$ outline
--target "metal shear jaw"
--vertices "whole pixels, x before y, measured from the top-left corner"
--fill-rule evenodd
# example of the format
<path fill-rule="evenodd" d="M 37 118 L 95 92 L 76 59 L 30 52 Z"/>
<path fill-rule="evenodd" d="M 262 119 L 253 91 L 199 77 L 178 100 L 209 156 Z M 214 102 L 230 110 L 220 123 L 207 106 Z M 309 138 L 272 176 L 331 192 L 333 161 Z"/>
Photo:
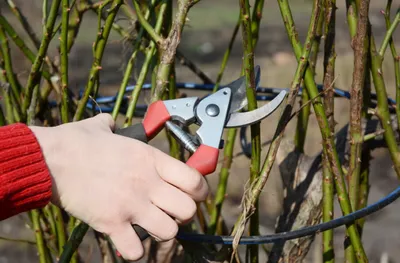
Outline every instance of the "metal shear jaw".
<path fill-rule="evenodd" d="M 219 90 L 210 96 L 207 97 L 199 102 L 196 108 L 196 117 L 198 121 L 200 126 L 196 133 L 199 140 L 202 144 L 218 149 L 219 147 L 226 121 L 228 117 L 232 95 L 232 92 L 230 88 L 224 88 Z"/>
<path fill-rule="evenodd" d="M 188 98 L 177 99 L 171 100 L 167 100 L 163 101 L 165 106 L 168 111 L 170 115 L 171 120 L 177 121 L 186 126 L 190 125 L 196 121 L 195 114 L 195 107 L 199 99 L 198 97 L 190 97 Z"/>
<path fill-rule="evenodd" d="M 231 88 L 223 88 L 201 100 L 197 97 L 193 97 L 171 100 L 162 101 L 169 116 L 169 120 L 175 121 L 185 126 L 195 123 L 199 125 L 199 128 L 196 132 L 196 138 L 200 144 L 204 144 L 211 147 L 219 148 L 221 138 L 229 111 L 232 94 Z"/>
<path fill-rule="evenodd" d="M 236 112 L 231 114 L 225 126 L 227 128 L 241 127 L 253 124 L 258 122 L 272 114 L 280 105 L 283 101 L 287 94 L 287 90 L 282 90 L 273 100 L 263 106 L 256 109 L 252 111 L 242 112 Z"/>
<path fill-rule="evenodd" d="M 184 147 L 193 153 L 193 154 L 186 163 L 190 166 L 198 170 L 201 174 L 206 175 L 212 173 L 216 168 L 218 160 L 220 144 L 226 122 L 229 112 L 232 95 L 231 89 L 227 87 L 219 90 L 213 94 L 201 100 L 197 97 L 193 97 L 180 99 L 155 102 L 150 107 L 143 123 L 145 131 L 150 130 L 158 132 L 165 125 L 180 140 Z M 195 123 L 199 125 L 199 129 L 196 132 L 196 140 L 199 145 L 195 144 L 191 137 L 170 121 L 176 121 L 185 126 Z M 148 118 L 147 116 L 157 116 L 158 117 Z"/>

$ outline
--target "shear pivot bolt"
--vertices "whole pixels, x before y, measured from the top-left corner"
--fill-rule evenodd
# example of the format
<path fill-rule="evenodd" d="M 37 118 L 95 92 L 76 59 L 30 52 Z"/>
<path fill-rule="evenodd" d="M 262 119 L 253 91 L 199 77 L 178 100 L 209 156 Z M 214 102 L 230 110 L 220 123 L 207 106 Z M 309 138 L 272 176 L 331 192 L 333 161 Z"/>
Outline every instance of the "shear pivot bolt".
<path fill-rule="evenodd" d="M 213 117 L 218 116 L 218 115 L 220 111 L 219 107 L 218 106 L 214 104 L 211 104 L 206 107 L 206 111 L 207 115 L 210 115 L 208 116 Z"/>

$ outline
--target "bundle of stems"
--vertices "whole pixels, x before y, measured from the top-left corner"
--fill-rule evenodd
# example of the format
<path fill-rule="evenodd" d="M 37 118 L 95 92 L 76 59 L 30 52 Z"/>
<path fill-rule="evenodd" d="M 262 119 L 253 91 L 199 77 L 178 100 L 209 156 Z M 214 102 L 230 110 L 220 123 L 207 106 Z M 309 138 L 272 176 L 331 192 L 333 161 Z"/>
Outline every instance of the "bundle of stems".
<path fill-rule="evenodd" d="M 247 231 L 248 235 L 260 235 L 259 197 L 270 175 L 279 151 L 286 151 L 281 147 L 288 122 L 298 119 L 293 143 L 297 154 L 296 167 L 304 167 L 305 146 L 310 118 L 316 118 L 322 139 L 320 165 L 313 179 L 316 193 L 304 190 L 296 178 L 304 178 L 311 170 L 294 169 L 285 179 L 284 213 L 277 220 L 276 231 L 280 232 L 329 221 L 334 218 L 334 198 L 338 200 L 343 216 L 367 206 L 369 186 L 369 170 L 370 150 L 366 138 L 373 139 L 375 135 L 365 134 L 365 128 L 375 116 L 381 122 L 383 137 L 390 154 L 394 169 L 400 179 L 400 150 L 396 137 L 398 130 L 393 125 L 382 66 L 386 50 L 390 47 L 395 75 L 396 93 L 395 117 L 400 128 L 400 65 L 393 34 L 400 21 L 400 8 L 392 18 L 392 0 L 388 0 L 383 13 L 387 29 L 381 45 L 377 47 L 369 18 L 369 0 L 346 0 L 348 25 L 354 56 L 349 118 L 348 151 L 342 152 L 335 142 L 334 94 L 332 89 L 335 85 L 336 0 L 313 0 L 307 35 L 303 45 L 300 41 L 289 0 L 278 0 L 279 10 L 297 62 L 289 94 L 285 102 L 271 142 L 261 149 L 261 123 L 251 125 L 251 159 L 249 165 L 249 181 L 244 190 L 241 212 L 233 226 L 229 226 L 223 216 L 222 209 L 225 201 L 237 134 L 237 129 L 228 129 L 225 135 L 225 147 L 221 155 L 223 162 L 217 173 L 219 181 L 215 192 L 210 194 L 206 202 L 199 204 L 196 219 L 185 230 L 201 233 L 234 236 L 233 245 L 220 248 L 207 244 L 192 244 L 177 242 L 174 246 L 182 246 L 189 261 L 203 262 L 232 260 L 239 262 L 244 258 L 246 262 L 259 262 L 261 253 L 265 253 L 271 262 L 298 262 L 303 260 L 314 238 L 306 237 L 301 242 L 277 243 L 269 250 L 259 245 L 248 245 L 244 257 L 238 251 L 240 237 Z M 268 4 L 263 0 L 255 0 L 251 6 L 249 0 L 237 0 L 239 10 L 238 17 L 215 81 L 208 76 L 178 49 L 190 12 L 200 0 L 178 0 L 176 7 L 173 1 L 163 0 L 142 1 L 138 0 L 42 0 L 42 27 L 40 34 L 36 33 L 20 7 L 12 0 L 7 0 L 5 9 L 0 11 L 0 76 L 1 90 L 0 125 L 22 122 L 31 125 L 53 126 L 88 118 L 98 113 L 87 108 L 88 102 L 95 101 L 100 93 L 103 59 L 112 32 L 117 33 L 130 47 L 129 59 L 124 67 L 117 98 L 111 114 L 115 120 L 122 115 L 125 120 L 122 126 L 130 126 L 136 115 L 136 107 L 146 80 L 150 75 L 152 84 L 150 102 L 178 98 L 176 62 L 186 66 L 206 84 L 214 83 L 213 93 L 220 87 L 235 40 L 240 39 L 242 46 L 243 58 L 241 67 L 245 80 L 249 111 L 257 109 L 254 63 L 259 36 L 264 32 L 260 29 L 264 7 Z M 90 227 L 53 204 L 28 212 L 27 222 L 34 232 L 35 242 L 25 241 L 37 246 L 39 263 L 60 262 L 83 262 L 79 248 Z M 97 31 L 92 47 L 92 62 L 82 96 L 77 96 L 70 85 L 69 54 L 77 42 L 84 16 L 97 15 Z M 346 226 L 343 255 L 347 262 L 369 262 L 361 238 L 365 223 L 363 219 Z M 95 237 L 104 262 L 123 262 L 108 237 L 95 231 Z M 323 232 L 321 252 L 324 262 L 333 263 L 339 250 L 334 248 L 334 229 Z M 12 59 L 13 52 L 21 52 L 29 63 L 27 79 L 23 85 L 23 76 L 15 70 L 16 64 Z M 126 112 L 122 112 L 124 97 L 141 53 L 144 57 L 133 90 L 129 97 Z M 170 147 L 170 155 L 185 162 L 187 157 L 179 143 L 167 130 L 166 134 Z M 323 51 L 323 92 L 319 92 L 315 79 L 319 51 Z M 159 258 L 162 245 L 149 247 L 149 258 Z M 373 87 L 377 95 L 377 107 L 371 110 L 370 103 Z M 57 98 L 57 108 L 48 107 L 48 101 Z M 313 212 L 306 215 L 294 209 L 300 207 Z M 51 55 L 50 49 L 53 42 L 57 47 L 57 54 Z M 118 21 L 129 20 L 129 26 L 123 26 Z M 16 242 L 24 241 L 3 237 L 1 239 Z M 297 96 L 301 85 L 304 87 L 301 97 Z M 301 108 L 294 110 L 297 98 Z M 21 25 L 10 23 L 11 19 L 16 19 Z M 262 151 L 267 154 L 262 161 Z M 319 200 L 311 204 L 310 199 Z"/>

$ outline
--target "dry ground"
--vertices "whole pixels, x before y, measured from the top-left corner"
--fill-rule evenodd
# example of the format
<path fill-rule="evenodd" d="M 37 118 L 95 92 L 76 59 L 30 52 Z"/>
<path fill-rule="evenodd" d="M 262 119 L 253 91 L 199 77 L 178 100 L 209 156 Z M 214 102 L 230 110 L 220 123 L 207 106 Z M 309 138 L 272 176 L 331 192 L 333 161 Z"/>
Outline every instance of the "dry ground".
<path fill-rule="evenodd" d="M 217 76 L 220 64 L 238 15 L 237 3 L 230 0 L 217 1 L 203 0 L 190 12 L 190 20 L 183 36 L 180 49 L 213 79 Z M 266 1 L 259 43 L 256 52 L 256 63 L 261 66 L 261 87 L 288 87 L 295 72 L 296 63 L 275 1 Z M 400 203 L 397 201 L 389 207 L 367 218 L 363 239 L 367 252 L 371 262 L 379 262 L 383 254 L 387 253 L 392 262 L 400 262 L 399 239 Z M 75 90 L 84 87 L 92 61 L 91 44 L 94 38 L 96 25 L 95 17 L 84 20 L 84 26 L 79 39 L 79 44 L 74 47 L 70 56 L 70 69 L 71 85 Z M 223 214 L 229 224 L 233 223 L 240 212 L 240 199 L 247 181 L 249 170 L 249 160 L 241 154 L 239 145 L 235 151 L 235 157 L 228 186 L 228 197 L 223 209 Z M 339 1 L 337 32 L 337 87 L 348 90 L 351 83 L 352 71 L 352 52 L 349 42 L 349 35 L 346 23 L 344 1 Z M 374 159 L 371 164 L 371 190 L 368 203 L 375 202 L 393 190 L 399 184 L 392 169 L 390 158 L 385 150 L 376 150 L 374 154 Z M 103 69 L 101 79 L 102 85 L 100 90 L 101 94 L 114 94 L 122 78 L 124 63 L 129 55 L 124 52 L 118 37 L 114 34 L 103 60 Z M 273 233 L 275 219 L 279 214 L 282 201 L 281 182 L 275 166 L 272 174 L 263 192 L 260 203 L 262 234 Z M 0 263 L 13 262 L 37 262 L 33 245 L 17 245 L 7 242 L 0 242 Z M 33 238 L 32 233 L 24 227 L 22 219 L 18 216 L 0 223 L 0 235 L 18 238 Z M 290 1 L 295 9 L 294 15 L 300 39 L 304 40 L 308 25 L 311 1 Z M 384 8 L 385 1 L 371 1 L 371 20 L 378 47 L 380 45 L 384 32 L 384 20 L 379 11 Z M 238 77 L 242 60 L 241 41 L 236 41 L 224 78 L 225 83 Z M 306 144 L 307 154 L 317 154 L 321 149 L 319 130 L 314 115 L 310 118 L 309 135 Z M 335 117 L 338 123 L 337 131 L 348 121 L 348 100 L 338 98 L 335 103 Z M 279 110 L 269 118 L 262 122 L 262 142 L 268 142 L 272 137 L 279 112 Z M 391 57 L 387 56 L 383 70 L 387 80 L 388 93 L 394 98 L 394 80 Z M 30 19 L 36 19 L 40 12 L 40 1 L 28 3 L 23 0 L 19 0 Z M 179 81 L 200 82 L 197 78 L 185 68 L 178 66 L 177 75 Z M 321 258 L 320 252 L 319 235 L 314 250 L 310 252 L 308 258 L 309 262 L 320 262 Z M 28 64 L 21 60 L 21 55 L 15 49 L 13 56 L 22 75 Z M 342 248 L 344 228 L 337 228 L 335 242 L 337 248 Z M 161 136 L 151 143 L 161 149 L 167 152 L 168 146 Z M 216 173 L 208 176 L 210 185 L 214 188 L 218 179 Z M 287 130 L 286 137 L 293 137 L 294 125 L 293 121 Z M 321 81 L 321 69 L 322 61 L 320 56 L 316 80 Z M 337 262 L 344 261 L 340 249 L 337 254 Z M 398 30 L 395 34 L 396 45 L 399 44 L 400 35 Z M 336 206 L 336 216 L 340 216 L 340 209 Z M 263 146 L 263 158 L 268 147 Z M 396 7 L 400 2 L 396 0 L 392 5 Z M 96 262 L 95 258 L 90 262 Z"/>

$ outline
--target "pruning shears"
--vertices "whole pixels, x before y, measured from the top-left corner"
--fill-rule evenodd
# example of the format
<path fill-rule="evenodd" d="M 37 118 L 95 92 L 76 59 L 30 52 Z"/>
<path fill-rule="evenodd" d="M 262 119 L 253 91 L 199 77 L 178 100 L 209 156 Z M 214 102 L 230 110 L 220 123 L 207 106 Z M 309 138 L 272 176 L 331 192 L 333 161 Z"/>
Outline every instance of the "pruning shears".
<path fill-rule="evenodd" d="M 157 135 L 164 127 L 168 128 L 175 137 L 188 151 L 192 153 L 186 164 L 197 170 L 204 176 L 213 173 L 216 169 L 218 161 L 219 150 L 223 148 L 223 143 L 222 139 L 224 128 L 233 128 L 246 126 L 259 122 L 274 112 L 283 101 L 288 91 L 283 90 L 271 101 L 263 106 L 252 111 L 241 111 L 248 103 L 246 93 L 245 75 L 236 80 L 222 87 L 216 92 L 206 96 L 204 98 L 192 97 L 169 100 L 159 100 L 149 105 L 146 113 L 142 122 L 128 127 L 116 130 L 115 133 L 124 136 L 136 139 L 141 141 L 147 143 Z M 135 224 L 134 228 L 136 232 L 143 241 L 149 236 L 146 231 Z M 194 135 L 185 132 L 181 127 L 183 126 L 187 127 L 192 124 L 197 124 L 199 127 Z M 255 66 L 255 79 L 256 87 L 258 87 L 260 76 L 260 66 Z"/>

